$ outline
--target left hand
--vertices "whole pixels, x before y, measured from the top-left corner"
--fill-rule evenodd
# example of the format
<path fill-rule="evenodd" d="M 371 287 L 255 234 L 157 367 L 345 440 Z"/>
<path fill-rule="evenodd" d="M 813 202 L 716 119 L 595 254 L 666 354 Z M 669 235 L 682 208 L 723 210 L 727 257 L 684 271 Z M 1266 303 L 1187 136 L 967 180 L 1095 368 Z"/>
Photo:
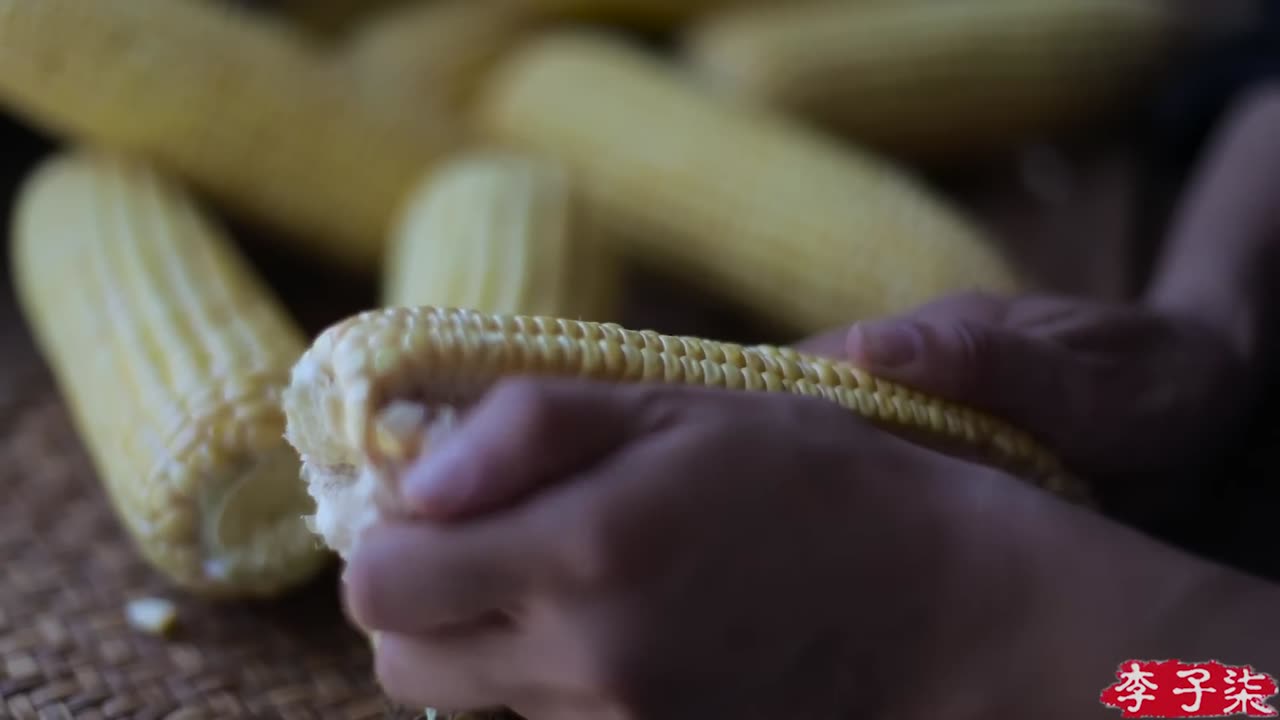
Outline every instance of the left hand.
<path fill-rule="evenodd" d="M 615 386 L 560 381 L 517 381 L 491 391 L 447 441 L 404 477 L 403 495 L 421 517 L 377 525 L 365 535 L 345 574 L 348 606 L 356 624 L 375 632 L 377 674 L 393 698 L 446 710 L 507 706 L 531 720 L 770 718 L 1103 717 L 1096 699 L 1121 660 L 1136 653 L 1201 652 L 1175 645 L 1169 617 L 1208 573 L 1198 564 L 998 472 L 935 454 L 875 429 L 834 404 L 806 398 L 677 387 Z"/>
<path fill-rule="evenodd" d="M 890 701 L 895 658 L 917 667 L 938 648 L 934 620 L 941 608 L 972 606 L 958 598 L 973 569 L 960 519 L 982 515 L 986 497 L 1018 481 L 916 447 L 873 428 L 837 405 L 805 398 L 684 388 L 541 381 L 507 383 L 491 393 L 452 436 L 406 479 L 405 494 L 421 513 L 447 522 L 416 521 L 378 525 L 365 535 L 346 572 L 349 609 L 360 626 L 377 631 L 377 674 L 396 699 L 437 708 L 474 709 L 503 704 L 534 720 L 570 718 L 835 717 Z M 996 643 L 1002 633 L 987 627 L 982 633 Z M 976 629 L 984 621 L 960 617 Z"/>

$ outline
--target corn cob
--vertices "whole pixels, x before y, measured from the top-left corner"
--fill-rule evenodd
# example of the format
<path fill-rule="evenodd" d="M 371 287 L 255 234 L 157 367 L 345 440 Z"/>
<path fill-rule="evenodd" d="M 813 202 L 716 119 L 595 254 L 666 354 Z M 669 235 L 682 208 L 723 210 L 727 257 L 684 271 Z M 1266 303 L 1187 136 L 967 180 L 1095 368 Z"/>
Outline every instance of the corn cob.
<path fill-rule="evenodd" d="M 677 72 L 601 36 L 572 33 L 544 36 L 499 65 L 478 104 L 477 124 L 487 138 L 562 158 L 576 172 L 605 236 L 633 261 L 652 264 L 756 310 L 761 317 L 807 332 L 906 309 L 942 293 L 969 288 L 1010 291 L 1023 286 L 1017 274 L 976 227 L 899 168 L 858 149 L 843 147 L 783 118 L 718 101 L 703 94 Z"/>
<path fill-rule="evenodd" d="M 279 400 L 291 367 L 306 347 L 306 338 L 227 240 L 176 186 L 148 167 L 112 156 L 88 152 L 56 156 L 30 174 L 17 200 L 13 229 L 15 287 L 26 317 L 119 517 L 143 556 L 179 586 L 215 597 L 262 595 L 284 591 L 318 570 L 326 556 L 302 519 L 311 509 L 295 451 L 282 439 L 285 421 Z"/>
<path fill-rule="evenodd" d="M 974 0 L 962 2 L 857 2 L 828 0 L 822 2 L 745 7 L 708 17 L 688 31 L 685 53 L 695 72 L 716 91 L 792 113 L 892 153 L 928 161 L 950 160 L 1009 147 L 1017 142 L 1070 129 L 1116 106 L 1153 76 L 1175 43 L 1175 9 L 1164 0 Z"/>
<path fill-rule="evenodd" d="M 362 528 L 376 516 L 383 469 L 411 460 L 433 441 L 432 433 L 447 432 L 457 414 L 504 376 L 515 374 L 585 378 L 601 381 L 678 383 L 737 390 L 793 393 L 832 401 L 890 429 L 917 432 L 941 449 L 959 443 L 987 461 L 1012 470 L 1054 492 L 1077 500 L 1085 497 L 1052 456 L 1027 435 L 987 415 L 931 398 L 873 377 L 851 365 L 772 346 L 748 346 L 624 329 L 618 326 L 553 318 L 487 314 L 469 310 L 428 307 L 401 307 L 361 313 L 324 331 L 296 365 L 283 401 L 288 421 L 286 436 L 303 458 L 303 472 L 318 507 L 313 527 L 340 555 L 349 553 Z"/>
<path fill-rule="evenodd" d="M 502 151 L 470 151 L 457 156 L 429 174 L 411 196 L 389 250 L 383 299 L 386 306 L 442 305 L 464 307 L 487 312 L 566 316 L 594 320 L 610 320 L 620 298 L 621 274 L 592 233 L 569 173 L 556 161 Z"/>
<path fill-rule="evenodd" d="M 549 17 L 565 19 L 577 19 L 620 24 L 655 30 L 668 29 L 688 20 L 723 7 L 762 2 L 768 0 L 505 0 L 508 2 L 535 10 Z M 791 2 L 803 2 L 809 0 L 787 0 Z"/>
<path fill-rule="evenodd" d="M 354 84 L 365 92 L 379 94 L 399 112 L 406 114 L 443 112 L 453 114 L 469 100 L 472 92 L 491 64 L 518 38 L 536 26 L 535 15 L 505 0 L 437 0 L 396 7 L 375 15 L 355 29 L 337 49 L 337 62 L 350 73 Z"/>
<path fill-rule="evenodd" d="M 322 39 L 339 39 L 361 22 L 378 13 L 411 4 L 426 4 L 417 0 L 354 0 L 277 0 L 275 6 L 290 21 Z"/>
<path fill-rule="evenodd" d="M 233 209 L 289 235 L 301 250 L 360 270 L 377 271 L 385 237 L 404 191 L 453 138 L 443 118 L 387 113 L 383 105 L 356 102 L 307 42 L 248 11 L 217 3 L 168 0 L 93 1 L 73 0 L 3 0 L 0 4 L 0 103 L 51 132 L 146 159 L 185 179 Z"/>

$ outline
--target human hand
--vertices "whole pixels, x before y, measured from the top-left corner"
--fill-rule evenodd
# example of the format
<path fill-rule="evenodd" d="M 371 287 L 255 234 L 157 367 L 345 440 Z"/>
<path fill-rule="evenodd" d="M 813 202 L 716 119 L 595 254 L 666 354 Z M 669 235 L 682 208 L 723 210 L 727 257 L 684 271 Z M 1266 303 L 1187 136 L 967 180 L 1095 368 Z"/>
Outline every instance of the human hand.
<path fill-rule="evenodd" d="M 1070 470 L 1093 481 L 1105 506 L 1140 524 L 1175 510 L 1193 499 L 1192 488 L 1174 489 L 1220 458 L 1249 416 L 1262 380 L 1258 362 L 1224 332 L 1191 318 L 1147 308 L 1044 295 L 1002 298 L 980 294 L 960 294 L 939 299 L 900 316 L 870 321 L 800 344 L 802 349 L 843 357 L 879 376 L 984 410 L 1017 424 L 1060 454 Z"/>
<path fill-rule="evenodd" d="M 803 344 L 807 349 L 849 357 L 874 372 L 1004 416 L 1055 447 L 1075 472 L 1094 480 L 1105 506 L 1143 526 L 1160 517 L 1176 523 L 1178 509 L 1193 509 L 1198 498 L 1195 478 L 1219 478 L 1214 463 L 1231 454 L 1265 387 L 1264 367 L 1274 364 L 1278 346 L 1273 336 L 1280 302 L 1273 288 L 1280 248 L 1280 210 L 1272 198 L 1280 177 L 1280 87 L 1272 82 L 1253 89 L 1236 102 L 1219 127 L 1170 222 L 1168 236 L 1148 288 L 1135 305 L 1111 305 L 1063 297 L 1031 296 L 1003 299 L 970 295 L 943 298 L 915 311 L 827 334 Z M 876 346 L 889 350 L 896 329 L 902 346 L 919 351 L 914 359 L 875 359 Z"/>
<path fill-rule="evenodd" d="M 377 672 L 392 696 L 409 703 L 460 709 L 505 705 L 534 720 L 571 718 L 842 717 L 891 705 L 898 685 L 916 682 L 891 670 L 905 665 L 944 677 L 941 665 L 965 654 L 974 632 L 994 643 L 1003 637 L 995 602 L 975 606 L 970 599 L 974 568 L 965 524 L 985 515 L 988 498 L 1016 480 L 927 451 L 879 431 L 834 404 L 806 398 L 682 388 L 539 381 L 502 384 L 404 481 L 405 500 L 422 519 L 379 524 L 365 534 L 345 574 L 349 606 L 356 623 L 377 633 Z M 943 616 L 968 629 L 952 648 L 939 634 Z"/>
<path fill-rule="evenodd" d="M 1111 717 L 1096 699 L 1125 658 L 1216 656 L 1266 665 L 1275 651 L 1251 630 L 1275 607 L 1275 590 L 1199 561 L 995 471 L 932 453 L 876 430 L 835 405 L 804 398 L 683 388 L 524 381 L 502 385 L 485 399 L 442 446 L 404 477 L 403 494 L 418 518 L 385 522 L 366 533 L 344 575 L 353 620 L 375 633 L 377 674 L 391 696 L 408 704 L 467 709 L 507 706 L 530 720 L 753 718 L 1064 718 Z"/>

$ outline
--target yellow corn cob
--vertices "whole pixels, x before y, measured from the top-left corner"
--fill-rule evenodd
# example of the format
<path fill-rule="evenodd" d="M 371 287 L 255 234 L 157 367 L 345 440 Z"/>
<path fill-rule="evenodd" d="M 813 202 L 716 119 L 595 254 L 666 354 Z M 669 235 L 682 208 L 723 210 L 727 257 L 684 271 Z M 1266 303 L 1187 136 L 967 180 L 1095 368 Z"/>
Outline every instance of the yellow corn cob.
<path fill-rule="evenodd" d="M 337 50 L 337 62 L 351 73 L 353 83 L 364 91 L 379 94 L 405 114 L 445 112 L 451 114 L 464 104 L 493 61 L 524 33 L 535 28 L 536 17 L 521 7 L 502 0 L 436 0 L 396 7 L 376 15 L 355 29 Z"/>
<path fill-rule="evenodd" d="M 545 36 L 501 63 L 478 105 L 477 122 L 487 137 L 564 159 L 577 174 L 605 235 L 635 260 L 655 265 L 754 308 L 760 315 L 806 332 L 902 310 L 946 292 L 969 288 L 1009 291 L 1022 286 L 1016 273 L 977 228 L 898 168 L 853 148 L 842 147 L 785 119 L 720 102 L 701 93 L 675 71 L 603 37 L 574 33 Z"/>
<path fill-rule="evenodd" d="M 386 112 L 384 105 L 358 103 L 307 44 L 280 27 L 245 11 L 214 3 L 167 0 L 92 1 L 76 0 L 4 0 L 0 5 L 0 102 L 37 125 L 87 143 L 130 152 L 186 179 L 234 209 L 287 232 L 301 249 L 362 270 L 377 271 L 387 232 L 403 193 L 452 139 L 443 119 Z"/>
<path fill-rule="evenodd" d="M 15 285 L 23 310 L 115 508 L 143 555 L 180 586 L 213 596 L 260 595 L 284 591 L 317 571 L 326 557 L 302 520 L 312 506 L 301 480 L 298 457 L 282 437 L 285 424 L 279 399 L 292 367 L 306 347 L 306 338 L 227 240 L 177 187 L 147 167 L 109 155 L 80 153 L 57 156 L 33 172 L 20 192 L 13 227 Z"/>
<path fill-rule="evenodd" d="M 322 38 L 333 39 L 340 37 L 367 18 L 385 10 L 411 4 L 427 4 L 418 0 L 368 0 L 277 0 L 276 7 L 289 19 L 300 26 Z"/>
<path fill-rule="evenodd" d="M 769 0 L 505 0 L 513 4 L 530 8 L 551 17 L 580 19 L 624 24 L 653 29 L 665 29 L 721 7 L 758 2 L 765 2 Z M 808 0 L 787 0 L 791 2 L 800 2 Z"/>
<path fill-rule="evenodd" d="M 591 233 L 591 228 L 569 173 L 556 161 L 502 151 L 466 151 L 428 175 L 410 197 L 388 253 L 383 299 L 386 306 L 444 305 L 470 308 L 486 312 L 566 316 L 592 320 L 611 320 L 620 297 L 621 279 L 619 270 Z"/>
<path fill-rule="evenodd" d="M 718 91 L 794 113 L 883 149 L 917 159 L 937 160 L 970 156 L 1073 127 L 1122 102 L 1158 69 L 1176 40 L 1175 8 L 1164 0 L 970 0 L 951 2 L 863 2 L 831 1 L 796 4 L 782 3 L 731 10 L 705 19 L 688 33 L 685 53 L 696 72 Z"/>
<path fill-rule="evenodd" d="M 881 381 L 848 364 L 772 346 L 748 346 L 624 329 L 618 326 L 552 318 L 486 314 L 468 310 L 424 307 L 382 309 L 355 316 L 324 331 L 296 365 L 284 397 L 288 438 L 303 458 L 304 473 L 317 504 L 316 530 L 338 553 L 348 553 L 363 526 L 377 510 L 381 469 L 412 459 L 432 441 L 431 432 L 446 432 L 455 413 L 476 400 L 502 377 L 516 374 L 584 378 L 602 381 L 680 383 L 744 391 L 784 392 L 827 399 L 890 429 L 912 432 L 941 449 L 965 448 L 981 459 L 1006 468 L 1054 492 L 1079 500 L 1085 497 L 1052 456 L 1027 435 L 991 417 Z"/>

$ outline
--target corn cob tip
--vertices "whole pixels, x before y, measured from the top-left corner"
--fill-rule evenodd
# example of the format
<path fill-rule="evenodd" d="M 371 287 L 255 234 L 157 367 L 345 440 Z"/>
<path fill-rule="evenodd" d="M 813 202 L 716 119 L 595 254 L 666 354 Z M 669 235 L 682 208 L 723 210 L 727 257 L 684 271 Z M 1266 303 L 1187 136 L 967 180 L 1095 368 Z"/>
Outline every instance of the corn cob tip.
<path fill-rule="evenodd" d="M 453 429 L 460 414 L 503 377 L 517 374 L 568 377 L 617 382 L 669 382 L 750 391 L 781 392 L 826 399 L 916 441 L 1001 466 L 1069 499 L 1087 501 L 1086 490 L 1065 473 L 1052 455 L 1024 433 L 986 415 L 879 380 L 850 365 L 773 346 L 747 346 L 626 329 L 611 323 L 596 323 L 545 317 L 492 314 L 473 310 L 424 306 L 387 308 L 362 313 L 326 329 L 297 363 L 284 397 L 288 439 L 302 457 L 304 478 L 317 505 L 314 528 L 329 546 L 345 557 L 355 546 L 363 529 L 383 514 L 397 512 L 389 472 L 417 456 Z"/>

